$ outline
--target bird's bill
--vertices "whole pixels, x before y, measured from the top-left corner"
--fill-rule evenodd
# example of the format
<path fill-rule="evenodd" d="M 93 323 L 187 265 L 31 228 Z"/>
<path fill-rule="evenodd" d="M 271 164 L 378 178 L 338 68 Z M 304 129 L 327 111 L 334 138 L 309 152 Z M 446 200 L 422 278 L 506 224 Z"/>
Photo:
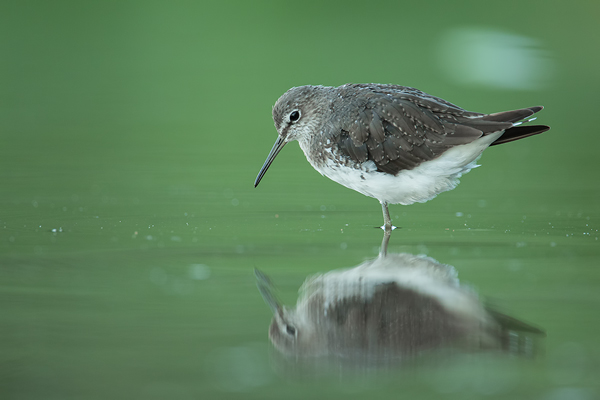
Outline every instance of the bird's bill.
<path fill-rule="evenodd" d="M 273 314 L 277 314 L 281 312 L 282 308 L 281 304 L 274 293 L 273 286 L 268 276 L 261 271 L 255 268 L 254 271 L 256 279 L 257 286 L 264 300 L 270 308 Z"/>
<path fill-rule="evenodd" d="M 279 153 L 286 143 L 286 141 L 281 137 L 279 135 L 276 141 L 272 148 L 255 181 L 254 186 L 255 188 L 259 184 L 266 172 L 269 167 L 277 155 Z"/>

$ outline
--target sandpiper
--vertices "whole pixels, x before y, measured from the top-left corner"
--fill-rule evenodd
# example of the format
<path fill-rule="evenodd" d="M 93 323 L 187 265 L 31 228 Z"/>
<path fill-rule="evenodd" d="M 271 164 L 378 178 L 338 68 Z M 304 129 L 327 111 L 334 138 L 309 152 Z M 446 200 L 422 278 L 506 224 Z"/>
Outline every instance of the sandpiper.
<path fill-rule="evenodd" d="M 545 125 L 520 125 L 536 118 L 529 118 L 544 107 L 539 106 L 489 114 L 468 111 L 442 99 L 410 87 L 384 84 L 348 84 L 337 87 L 311 86 L 293 87 L 277 100 L 272 111 L 278 137 L 255 181 L 256 187 L 277 155 L 287 142 L 297 140 L 309 163 L 321 174 L 349 188 L 379 200 L 382 206 L 385 230 L 393 229 L 387 204 L 407 205 L 430 200 L 440 193 L 455 188 L 459 177 L 476 166 L 476 160 L 487 147 L 520 139 L 547 131 L 549 127 Z"/>

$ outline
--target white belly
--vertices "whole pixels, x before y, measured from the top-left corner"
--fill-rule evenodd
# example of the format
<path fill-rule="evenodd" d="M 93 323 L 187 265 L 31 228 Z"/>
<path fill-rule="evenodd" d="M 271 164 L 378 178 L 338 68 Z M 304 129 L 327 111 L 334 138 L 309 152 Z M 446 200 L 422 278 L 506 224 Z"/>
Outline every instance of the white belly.
<path fill-rule="evenodd" d="M 426 202 L 441 193 L 452 189 L 456 187 L 462 174 L 466 173 L 477 166 L 476 161 L 484 150 L 504 132 L 500 131 L 486 136 L 468 144 L 453 147 L 434 160 L 425 162 L 411 170 L 403 170 L 396 176 L 378 171 L 373 161 L 364 162 L 361 169 L 343 167 L 331 160 L 325 164 L 318 165 L 311 163 L 316 170 L 334 181 L 363 194 L 377 199 L 381 202 L 408 205 L 417 202 Z"/>

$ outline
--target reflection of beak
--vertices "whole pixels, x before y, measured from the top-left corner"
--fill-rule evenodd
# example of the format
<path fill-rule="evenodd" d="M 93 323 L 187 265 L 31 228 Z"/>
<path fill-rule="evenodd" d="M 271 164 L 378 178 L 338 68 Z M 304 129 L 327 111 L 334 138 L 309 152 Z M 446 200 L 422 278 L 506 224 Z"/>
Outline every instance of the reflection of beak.
<path fill-rule="evenodd" d="M 286 143 L 284 139 L 278 136 L 278 137 L 269 154 L 256 179 L 254 185 L 255 188 L 258 185 L 265 174 L 267 170 L 277 155 L 281 150 Z"/>
<path fill-rule="evenodd" d="M 281 305 L 277 298 L 273 292 L 273 287 L 271 282 L 267 275 L 255 268 L 254 271 L 257 282 L 257 286 L 264 300 L 270 308 L 273 314 L 281 313 L 282 309 Z"/>

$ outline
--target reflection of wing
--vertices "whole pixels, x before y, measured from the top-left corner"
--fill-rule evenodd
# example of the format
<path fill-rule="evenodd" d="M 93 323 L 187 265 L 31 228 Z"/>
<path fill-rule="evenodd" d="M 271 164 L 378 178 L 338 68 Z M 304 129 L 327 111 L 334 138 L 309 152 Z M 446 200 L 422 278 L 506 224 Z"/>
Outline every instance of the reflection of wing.
<path fill-rule="evenodd" d="M 494 330 L 490 332 L 496 339 L 500 348 L 513 354 L 518 354 L 523 356 L 534 357 L 539 347 L 534 344 L 539 337 L 545 337 L 546 335 L 544 331 L 515 318 L 502 313 L 487 306 L 486 311 L 492 318 L 496 322 L 496 326 Z"/>
<path fill-rule="evenodd" d="M 339 350 L 352 349 L 356 350 L 383 351 L 395 350 L 405 354 L 430 348 L 434 348 L 454 340 L 459 336 L 459 321 L 452 315 L 434 298 L 400 286 L 394 283 L 380 284 L 370 299 L 355 297 L 348 297 L 327 309 L 327 317 L 332 325 L 328 331 L 331 336 L 328 341 Z"/>
<path fill-rule="evenodd" d="M 503 143 L 543 132 L 550 128 L 543 126 L 513 127 L 513 123 L 528 117 L 542 109 L 540 106 L 486 115 L 467 111 L 442 99 L 427 94 L 415 89 L 396 85 L 360 85 L 347 85 L 348 89 L 340 88 L 341 93 L 340 106 L 349 117 L 342 120 L 330 121 L 333 138 L 341 152 L 355 162 L 360 163 L 370 160 L 374 162 L 379 171 L 395 174 L 404 169 L 411 169 L 422 162 L 435 159 L 451 147 L 469 143 L 481 137 L 498 131 L 507 130 L 494 144 Z"/>
<path fill-rule="evenodd" d="M 546 333 L 542 330 L 515 318 L 509 316 L 491 308 L 487 307 L 486 310 L 498 324 L 503 331 L 509 331 L 520 332 L 538 335 L 545 337 Z"/>

